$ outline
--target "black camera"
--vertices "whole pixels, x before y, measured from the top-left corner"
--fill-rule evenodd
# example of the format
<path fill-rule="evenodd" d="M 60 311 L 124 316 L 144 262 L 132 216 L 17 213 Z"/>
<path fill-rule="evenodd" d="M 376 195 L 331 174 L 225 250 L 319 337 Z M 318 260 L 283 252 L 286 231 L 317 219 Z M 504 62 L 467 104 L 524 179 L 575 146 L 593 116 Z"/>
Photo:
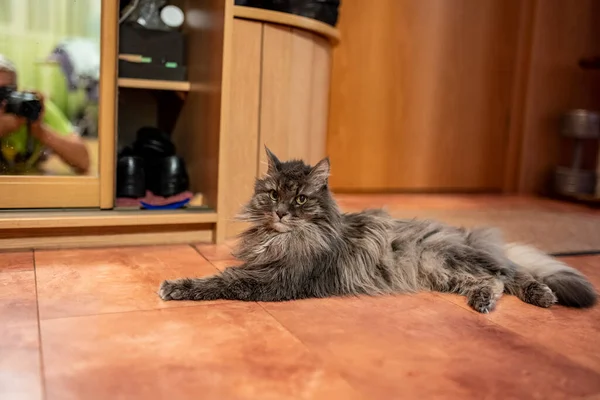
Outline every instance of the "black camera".
<path fill-rule="evenodd" d="M 30 121 L 37 121 L 41 114 L 43 105 L 39 98 L 35 94 L 27 92 L 20 92 L 15 90 L 11 87 L 0 87 L 0 103 L 4 103 L 4 112 L 6 113 L 15 115 L 26 119 Z"/>

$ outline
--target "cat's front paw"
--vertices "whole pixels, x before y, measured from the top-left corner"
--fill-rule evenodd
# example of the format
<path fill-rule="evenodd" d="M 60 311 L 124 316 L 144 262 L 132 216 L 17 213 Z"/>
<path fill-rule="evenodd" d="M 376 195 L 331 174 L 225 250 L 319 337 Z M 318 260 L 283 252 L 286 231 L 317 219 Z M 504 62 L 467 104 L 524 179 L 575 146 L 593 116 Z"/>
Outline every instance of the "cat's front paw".
<path fill-rule="evenodd" d="M 166 301 L 173 300 L 186 300 L 187 296 L 188 289 L 182 280 L 174 280 L 170 281 L 166 280 L 161 283 L 158 293 L 161 299 Z"/>
<path fill-rule="evenodd" d="M 468 302 L 469 306 L 473 308 L 476 312 L 487 314 L 494 310 L 497 301 L 497 297 L 494 292 L 492 288 L 485 287 L 474 291 L 468 295 Z"/>

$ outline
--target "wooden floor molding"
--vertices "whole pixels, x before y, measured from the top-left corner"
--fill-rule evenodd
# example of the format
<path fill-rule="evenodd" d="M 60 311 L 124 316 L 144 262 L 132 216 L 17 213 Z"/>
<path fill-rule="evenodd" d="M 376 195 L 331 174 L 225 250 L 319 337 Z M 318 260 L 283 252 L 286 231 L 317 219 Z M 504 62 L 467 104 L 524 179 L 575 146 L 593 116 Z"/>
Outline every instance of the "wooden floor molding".
<path fill-rule="evenodd" d="M 158 245 L 185 244 L 189 243 L 208 242 L 212 241 L 214 224 L 152 225 L 148 226 L 120 226 L 86 227 L 49 228 L 27 229 L 6 229 L 0 230 L 0 251 L 14 250 L 83 248 L 96 247 Z"/>

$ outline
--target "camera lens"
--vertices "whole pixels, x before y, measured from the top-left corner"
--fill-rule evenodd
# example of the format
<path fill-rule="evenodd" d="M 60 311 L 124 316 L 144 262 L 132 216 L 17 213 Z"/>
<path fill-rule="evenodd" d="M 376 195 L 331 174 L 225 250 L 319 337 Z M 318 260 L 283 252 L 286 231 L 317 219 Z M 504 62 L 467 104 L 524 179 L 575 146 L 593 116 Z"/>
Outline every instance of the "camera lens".
<path fill-rule="evenodd" d="M 41 114 L 42 106 L 41 102 L 35 94 L 31 93 L 13 91 L 7 96 L 6 101 L 5 112 L 8 113 L 13 114 L 31 121 L 36 121 Z"/>

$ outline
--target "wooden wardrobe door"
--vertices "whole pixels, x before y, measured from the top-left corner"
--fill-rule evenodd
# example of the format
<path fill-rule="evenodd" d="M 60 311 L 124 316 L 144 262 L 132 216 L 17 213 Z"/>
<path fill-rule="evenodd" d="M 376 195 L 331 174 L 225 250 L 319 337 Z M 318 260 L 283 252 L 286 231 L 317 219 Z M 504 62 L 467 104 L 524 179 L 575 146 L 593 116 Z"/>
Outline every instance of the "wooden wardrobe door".
<path fill-rule="evenodd" d="M 380 0 L 368 2 L 360 0 L 343 0 L 340 16 L 341 44 L 334 49 L 327 152 L 332 160 L 331 187 L 340 190 L 426 190 L 500 190 L 502 186 L 518 39 L 519 20 L 522 6 L 522 0 Z"/>

